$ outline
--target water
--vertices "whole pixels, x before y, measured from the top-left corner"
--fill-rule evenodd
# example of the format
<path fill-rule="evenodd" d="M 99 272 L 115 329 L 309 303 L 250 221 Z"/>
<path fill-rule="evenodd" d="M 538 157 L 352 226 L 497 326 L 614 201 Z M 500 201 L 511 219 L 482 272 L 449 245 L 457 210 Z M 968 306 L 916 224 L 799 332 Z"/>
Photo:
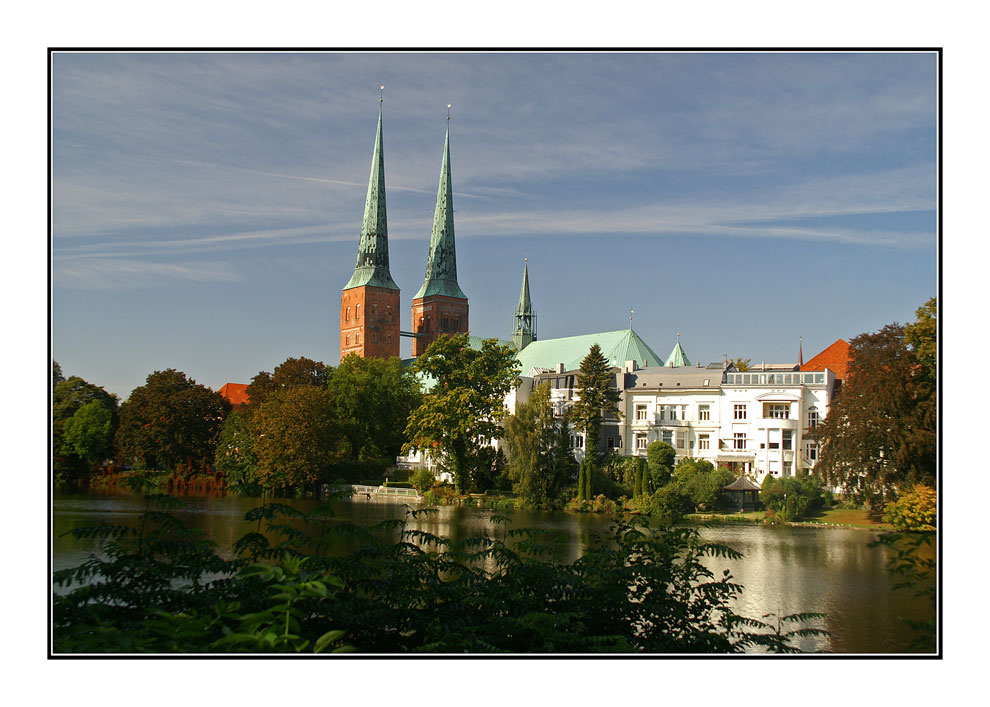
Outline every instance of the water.
<path fill-rule="evenodd" d="M 799 645 L 804 650 L 843 653 L 903 653 L 913 635 L 900 617 L 922 618 L 925 605 L 904 591 L 893 592 L 886 568 L 889 549 L 869 546 L 876 534 L 864 530 L 724 525 L 701 529 L 704 539 L 723 543 L 744 554 L 744 559 L 708 558 L 705 563 L 718 577 L 725 568 L 746 588 L 733 607 L 738 613 L 755 618 L 809 611 L 824 612 L 828 618 L 816 625 L 831 632 L 828 638 L 804 638 Z M 595 514 L 483 509 L 465 506 L 446 506 L 410 522 L 409 527 L 453 539 L 495 532 L 501 536 L 505 528 L 547 528 L 567 536 L 561 548 L 561 560 L 572 561 L 593 543 L 595 534 L 606 535 L 613 519 Z M 136 524 L 145 504 L 140 495 L 118 494 L 55 494 L 53 513 L 53 569 L 74 567 L 99 550 L 99 541 L 61 536 L 72 528 L 109 523 Z M 220 554 L 230 558 L 233 542 L 257 525 L 244 520 L 244 513 L 260 504 L 258 499 L 227 497 L 183 497 L 186 507 L 175 514 L 192 527 L 200 527 L 217 543 Z M 333 504 L 338 517 L 366 527 L 388 518 L 402 518 L 407 509 L 402 503 L 374 501 L 358 498 Z M 305 512 L 318 504 L 313 500 L 281 500 Z M 490 520 L 494 514 L 511 518 L 511 523 L 495 527 Z"/>

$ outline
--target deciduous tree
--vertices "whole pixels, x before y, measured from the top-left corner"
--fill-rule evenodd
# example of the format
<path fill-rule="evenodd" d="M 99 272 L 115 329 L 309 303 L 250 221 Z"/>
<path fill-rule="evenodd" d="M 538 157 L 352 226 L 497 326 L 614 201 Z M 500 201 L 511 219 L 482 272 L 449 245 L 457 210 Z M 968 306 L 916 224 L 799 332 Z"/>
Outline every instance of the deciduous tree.
<path fill-rule="evenodd" d="M 568 482 L 574 460 L 568 452 L 562 454 L 561 445 L 567 448 L 566 423 L 564 427 L 565 435 L 561 435 L 560 426 L 555 419 L 550 397 L 550 383 L 546 382 L 537 387 L 533 392 L 528 402 L 518 405 L 516 413 L 506 418 L 504 436 L 508 452 L 508 471 L 513 483 L 513 490 L 529 506 L 546 510 L 561 507 L 560 493 Z"/>
<path fill-rule="evenodd" d="M 319 480 L 330 465 L 342 459 L 346 455 L 342 452 L 343 436 L 334 416 L 331 393 L 325 388 L 307 385 L 298 385 L 271 393 L 252 414 L 250 424 L 253 440 L 253 451 L 257 459 L 256 480 L 268 489 L 302 488 Z"/>
<path fill-rule="evenodd" d="M 67 441 L 65 435 L 66 425 L 80 409 L 94 402 L 100 403 L 110 414 L 111 436 L 116 432 L 118 421 L 118 402 L 116 396 L 109 393 L 99 386 L 94 385 L 77 376 L 56 383 L 52 395 L 52 423 L 53 469 L 57 478 L 64 480 L 83 475 L 87 470 L 87 460 L 78 453 L 75 441 L 82 441 L 78 436 L 74 442 Z M 77 431 L 77 435 L 81 434 L 82 427 Z M 53 369 L 53 380 L 57 377 Z M 87 413 L 86 418 L 90 417 L 93 413 Z"/>
<path fill-rule="evenodd" d="M 253 377 L 251 382 L 248 386 L 246 392 L 252 405 L 260 405 L 270 393 L 296 386 L 305 385 L 322 387 L 326 385 L 332 370 L 323 363 L 304 357 L 289 358 L 274 369 L 273 373 L 261 371 Z"/>
<path fill-rule="evenodd" d="M 597 454 L 601 425 L 606 414 L 620 415 L 617 405 L 622 396 L 619 391 L 613 384 L 613 377 L 607 360 L 602 353 L 598 345 L 594 344 L 581 364 L 576 384 L 580 392 L 580 398 L 574 404 L 571 410 L 571 417 L 576 428 L 584 432 L 586 437 L 586 453 L 593 459 Z"/>
<path fill-rule="evenodd" d="M 410 441 L 405 448 L 424 450 L 434 456 L 442 455 L 451 471 L 458 491 L 463 491 L 470 479 L 471 459 L 480 448 L 501 436 L 500 422 L 505 416 L 504 397 L 517 382 L 518 368 L 513 349 L 499 344 L 493 339 L 485 340 L 480 350 L 471 348 L 467 334 L 458 334 L 452 337 L 440 336 L 413 365 L 415 372 L 432 380 L 432 384 L 421 405 L 410 414 L 405 433 Z"/>
<path fill-rule="evenodd" d="M 250 427 L 250 414 L 244 410 L 238 410 L 230 413 L 224 421 L 217 444 L 215 455 L 215 467 L 225 473 L 230 484 L 249 484 L 256 482 L 257 458 L 254 452 L 254 442 Z"/>
<path fill-rule="evenodd" d="M 654 489 L 659 489 L 669 481 L 673 472 L 676 451 L 671 445 L 661 441 L 654 441 L 647 446 L 647 463 L 649 476 Z"/>
<path fill-rule="evenodd" d="M 343 433 L 350 444 L 352 457 L 365 459 L 397 456 L 406 440 L 405 429 L 409 415 L 422 401 L 422 395 L 417 377 L 407 368 L 403 368 L 397 356 L 388 359 L 362 358 L 352 354 L 345 357 L 337 368 L 330 372 L 327 385 L 332 394 L 335 411 Z"/>
<path fill-rule="evenodd" d="M 174 369 L 162 371 L 156 371 L 147 377 L 145 385 L 135 388 L 120 410 L 120 424 L 117 431 L 116 443 L 124 463 L 135 463 L 151 468 L 170 470 L 182 462 L 200 470 L 212 464 L 213 456 L 224 418 L 230 411 L 231 405 L 224 397 Z"/>
<path fill-rule="evenodd" d="M 64 432 L 64 443 L 71 448 L 78 457 L 92 465 L 96 465 L 112 456 L 113 448 L 113 438 L 115 430 L 113 413 L 102 400 L 94 400 L 79 408 L 65 423 Z"/>
<path fill-rule="evenodd" d="M 821 455 L 816 470 L 828 483 L 880 507 L 895 496 L 899 487 L 917 484 L 934 486 L 936 463 L 936 385 L 934 369 L 934 352 L 931 325 L 926 319 L 930 303 L 919 310 L 919 321 L 911 326 L 911 346 L 904 326 L 893 323 L 874 333 L 862 334 L 851 341 L 848 377 L 830 408 L 828 416 L 817 432 L 821 443 Z"/>

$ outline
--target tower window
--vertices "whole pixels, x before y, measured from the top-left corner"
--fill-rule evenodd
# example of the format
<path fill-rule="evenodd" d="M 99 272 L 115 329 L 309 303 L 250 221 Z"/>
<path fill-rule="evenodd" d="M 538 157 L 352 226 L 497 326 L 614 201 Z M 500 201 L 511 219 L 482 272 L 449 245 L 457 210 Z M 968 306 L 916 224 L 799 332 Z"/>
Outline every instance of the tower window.
<path fill-rule="evenodd" d="M 349 306 L 346 308 L 346 312 L 345 321 L 349 321 L 351 317 L 351 308 Z"/>
<path fill-rule="evenodd" d="M 360 319 L 360 304 L 357 304 L 355 310 L 355 318 L 356 320 Z"/>

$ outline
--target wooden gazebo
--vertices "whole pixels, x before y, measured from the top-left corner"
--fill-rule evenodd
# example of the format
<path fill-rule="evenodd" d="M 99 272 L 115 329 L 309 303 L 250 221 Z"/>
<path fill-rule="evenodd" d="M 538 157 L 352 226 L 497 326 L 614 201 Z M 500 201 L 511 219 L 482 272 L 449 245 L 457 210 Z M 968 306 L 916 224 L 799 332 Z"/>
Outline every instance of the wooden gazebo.
<path fill-rule="evenodd" d="M 723 487 L 723 491 L 726 496 L 726 502 L 727 508 L 740 511 L 753 510 L 757 510 L 759 506 L 759 497 L 760 487 L 757 485 L 746 476 L 740 476 L 730 484 Z"/>

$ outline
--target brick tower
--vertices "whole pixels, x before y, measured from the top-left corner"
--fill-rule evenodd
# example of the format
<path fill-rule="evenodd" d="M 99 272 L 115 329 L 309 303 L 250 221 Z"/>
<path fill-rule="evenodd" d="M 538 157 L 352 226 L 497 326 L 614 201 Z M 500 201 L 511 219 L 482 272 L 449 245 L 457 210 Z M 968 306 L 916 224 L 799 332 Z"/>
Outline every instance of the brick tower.
<path fill-rule="evenodd" d="M 384 357 L 399 356 L 399 288 L 390 275 L 389 266 L 382 128 L 382 113 L 380 100 L 380 113 L 355 271 L 343 290 L 340 314 L 340 333 L 341 359 L 352 352 L 362 357 Z"/>
<path fill-rule="evenodd" d="M 469 331 L 468 310 L 468 299 L 457 283 L 449 144 L 449 116 L 429 254 L 424 283 L 412 299 L 413 356 L 418 357 L 442 334 L 452 335 Z"/>

